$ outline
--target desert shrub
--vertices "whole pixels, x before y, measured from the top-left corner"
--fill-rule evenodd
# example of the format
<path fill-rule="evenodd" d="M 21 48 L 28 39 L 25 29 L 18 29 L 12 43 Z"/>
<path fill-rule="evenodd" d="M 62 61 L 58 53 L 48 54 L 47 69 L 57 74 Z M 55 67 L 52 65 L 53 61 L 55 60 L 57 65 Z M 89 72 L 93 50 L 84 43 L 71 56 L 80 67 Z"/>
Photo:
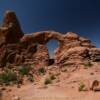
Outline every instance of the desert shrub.
<path fill-rule="evenodd" d="M 23 65 L 19 67 L 19 73 L 22 75 L 28 75 L 31 70 L 31 66 L 29 65 Z"/>
<path fill-rule="evenodd" d="M 6 71 L 0 74 L 0 83 L 3 84 L 3 83 L 7 85 L 8 85 L 12 82 L 16 82 L 17 80 L 17 74 L 14 72 L 10 70 Z"/>
<path fill-rule="evenodd" d="M 46 78 L 44 82 L 45 85 L 51 84 L 52 82 L 50 78 Z"/>
<path fill-rule="evenodd" d="M 84 64 L 84 65 L 86 68 L 91 67 L 94 65 L 89 61 L 85 63 Z"/>
<path fill-rule="evenodd" d="M 33 76 L 28 76 L 28 80 L 31 82 L 34 82 Z"/>
<path fill-rule="evenodd" d="M 57 78 L 52 74 L 50 77 L 51 80 L 55 80 Z"/>
<path fill-rule="evenodd" d="M 28 81 L 33 82 L 34 82 L 33 74 L 29 74 L 27 77 Z"/>
<path fill-rule="evenodd" d="M 5 67 L 10 69 L 12 66 L 11 67 L 10 63 L 8 63 L 5 65 L 7 66 Z"/>
<path fill-rule="evenodd" d="M 44 67 L 42 67 L 38 69 L 39 74 L 42 75 L 40 74 L 44 75 L 45 73 L 46 72 Z"/>
<path fill-rule="evenodd" d="M 79 87 L 79 91 L 83 91 L 85 87 L 85 84 L 81 82 Z"/>

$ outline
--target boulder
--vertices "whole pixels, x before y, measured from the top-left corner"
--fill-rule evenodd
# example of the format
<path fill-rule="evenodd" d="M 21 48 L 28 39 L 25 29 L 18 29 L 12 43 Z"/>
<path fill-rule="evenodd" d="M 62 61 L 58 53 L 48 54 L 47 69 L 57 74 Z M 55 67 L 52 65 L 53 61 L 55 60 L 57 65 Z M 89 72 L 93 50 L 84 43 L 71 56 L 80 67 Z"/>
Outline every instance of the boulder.
<path fill-rule="evenodd" d="M 100 82 L 98 80 L 94 80 L 91 85 L 90 88 L 91 90 L 96 91 L 100 91 Z"/>

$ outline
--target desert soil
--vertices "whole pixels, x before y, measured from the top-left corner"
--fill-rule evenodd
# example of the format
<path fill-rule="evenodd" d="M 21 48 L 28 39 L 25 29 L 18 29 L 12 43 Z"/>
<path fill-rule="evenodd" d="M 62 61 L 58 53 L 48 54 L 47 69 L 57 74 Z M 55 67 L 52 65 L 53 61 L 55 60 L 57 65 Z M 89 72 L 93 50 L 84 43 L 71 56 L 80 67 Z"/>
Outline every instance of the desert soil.
<path fill-rule="evenodd" d="M 78 91 L 80 82 L 85 82 L 87 86 L 88 89 L 91 84 L 93 80 L 97 80 L 100 81 L 100 69 L 98 65 L 98 67 L 94 67 L 86 69 L 82 68 L 83 69 L 79 69 L 73 72 L 63 72 L 59 75 L 57 79 L 56 79 L 50 84 L 46 86 L 43 82 L 44 82 L 46 75 L 45 75 L 41 78 L 39 82 L 34 83 L 21 86 L 21 88 L 11 87 L 13 88 L 9 87 L 7 88 L 6 92 L 3 93 L 3 100 L 100 100 L 100 91 L 95 92 L 95 91 L 90 90 L 84 91 Z M 12 90 L 8 92 L 7 90 L 8 90 L 10 89 Z M 17 97 L 21 99 L 16 99 Z"/>

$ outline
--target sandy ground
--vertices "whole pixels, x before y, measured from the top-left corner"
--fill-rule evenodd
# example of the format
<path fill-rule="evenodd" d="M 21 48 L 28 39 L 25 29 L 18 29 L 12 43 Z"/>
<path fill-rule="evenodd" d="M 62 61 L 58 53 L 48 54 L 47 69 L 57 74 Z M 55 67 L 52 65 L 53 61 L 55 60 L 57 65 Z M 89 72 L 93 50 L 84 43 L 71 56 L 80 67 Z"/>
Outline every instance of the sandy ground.
<path fill-rule="evenodd" d="M 88 87 L 89 86 L 90 86 L 93 80 L 98 79 L 96 80 L 100 81 L 100 68 L 98 67 L 92 67 L 94 68 L 84 69 L 80 69 L 73 72 L 62 72 L 59 77 L 55 80 L 54 79 L 53 83 L 48 85 L 49 86 L 44 86 L 44 84 L 43 83 L 46 76 L 46 75 L 42 77 L 39 83 L 35 83 L 24 85 L 20 88 L 13 87 L 12 90 L 13 91 L 8 92 L 4 92 L 4 95 L 3 100 L 16 100 L 18 99 L 14 99 L 17 97 L 21 98 L 19 100 L 100 100 L 100 92 L 95 92 L 90 90 L 86 91 L 80 91 L 78 90 L 80 82 L 86 82 Z"/>

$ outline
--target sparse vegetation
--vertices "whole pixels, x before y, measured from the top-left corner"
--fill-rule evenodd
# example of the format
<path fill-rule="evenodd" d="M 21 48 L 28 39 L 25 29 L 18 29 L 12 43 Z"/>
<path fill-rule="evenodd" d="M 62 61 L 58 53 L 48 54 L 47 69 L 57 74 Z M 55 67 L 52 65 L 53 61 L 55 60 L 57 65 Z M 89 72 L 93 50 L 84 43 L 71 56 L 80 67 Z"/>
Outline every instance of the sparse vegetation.
<path fill-rule="evenodd" d="M 11 83 L 13 83 L 17 81 L 17 74 L 14 72 L 10 70 L 8 70 L 0 74 L 0 84 L 4 84 L 9 85 Z"/>
<path fill-rule="evenodd" d="M 46 78 L 44 82 L 45 85 L 51 84 L 53 80 L 57 79 L 56 78 L 53 74 L 48 77 L 50 78 Z"/>
<path fill-rule="evenodd" d="M 46 78 L 44 82 L 45 85 L 51 84 L 52 82 L 53 81 L 49 78 Z"/>
<path fill-rule="evenodd" d="M 33 81 L 33 76 L 31 72 L 30 74 L 31 69 L 32 69 L 30 65 L 23 65 L 19 66 L 15 66 L 17 67 L 11 69 L 7 67 L 7 69 L 6 67 L 2 73 L 0 73 L 0 85 L 5 85 L 3 84 L 8 85 L 14 84 L 19 85 L 21 85 L 22 84 L 24 79 L 24 75 L 28 76 L 26 78 L 29 80 L 27 81 L 33 82 L 34 80 Z"/>
<path fill-rule="evenodd" d="M 28 75 L 28 79 L 30 82 L 34 82 L 33 75 Z"/>
<path fill-rule="evenodd" d="M 44 75 L 46 71 L 44 67 L 42 67 L 38 69 L 39 75 Z"/>
<path fill-rule="evenodd" d="M 57 78 L 52 74 L 50 77 L 51 80 L 55 80 Z"/>
<path fill-rule="evenodd" d="M 83 91 L 85 87 L 85 84 L 82 82 L 81 82 L 79 87 L 79 91 Z"/>
<path fill-rule="evenodd" d="M 31 66 L 29 65 L 23 65 L 19 67 L 19 73 L 22 75 L 28 75 L 31 69 Z"/>
<path fill-rule="evenodd" d="M 86 68 L 92 67 L 94 65 L 89 61 L 87 62 L 85 62 L 84 65 Z"/>

